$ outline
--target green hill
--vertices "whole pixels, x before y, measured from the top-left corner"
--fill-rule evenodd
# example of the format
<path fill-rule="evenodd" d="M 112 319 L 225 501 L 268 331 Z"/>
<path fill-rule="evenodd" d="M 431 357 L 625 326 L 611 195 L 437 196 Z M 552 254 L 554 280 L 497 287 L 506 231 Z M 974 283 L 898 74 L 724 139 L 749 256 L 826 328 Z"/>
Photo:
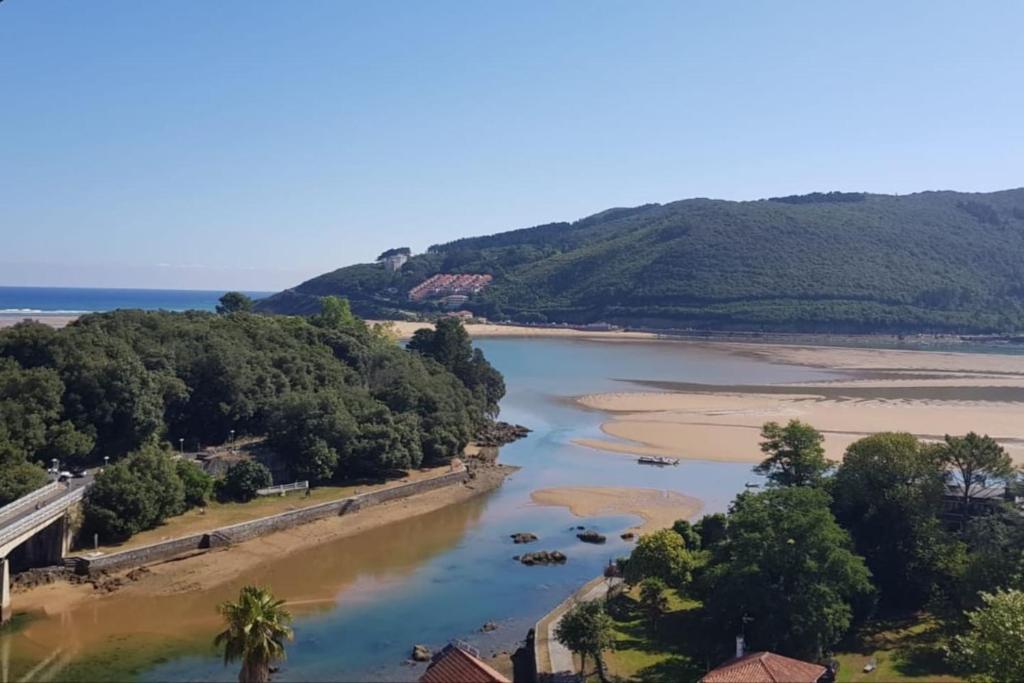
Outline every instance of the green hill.
<path fill-rule="evenodd" d="M 378 264 L 358 264 L 327 273 L 262 301 L 258 307 L 265 312 L 304 313 L 316 311 L 320 295 L 344 294 L 361 315 L 396 317 L 403 311 L 434 312 L 437 302 L 411 303 L 408 290 L 435 273 L 490 273 L 495 282 L 464 305 L 471 311 L 495 319 L 581 323 L 600 321 L 648 327 L 796 331 L 874 332 L 1004 332 L 1024 329 L 1024 188 L 985 194 L 930 192 L 899 196 L 853 193 L 822 193 L 745 202 L 697 199 L 605 211 L 572 223 L 556 223 L 435 245 L 393 273 Z"/>

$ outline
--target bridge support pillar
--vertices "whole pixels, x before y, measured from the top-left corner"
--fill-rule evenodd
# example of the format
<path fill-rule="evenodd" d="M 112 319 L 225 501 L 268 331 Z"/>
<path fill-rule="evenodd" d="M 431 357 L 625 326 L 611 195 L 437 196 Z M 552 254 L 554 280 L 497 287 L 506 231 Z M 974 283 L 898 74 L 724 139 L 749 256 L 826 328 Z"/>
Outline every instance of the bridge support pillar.
<path fill-rule="evenodd" d="M 11 618 L 11 598 L 10 594 L 11 590 L 9 564 L 8 558 L 4 557 L 0 559 L 0 624 L 6 623 Z"/>

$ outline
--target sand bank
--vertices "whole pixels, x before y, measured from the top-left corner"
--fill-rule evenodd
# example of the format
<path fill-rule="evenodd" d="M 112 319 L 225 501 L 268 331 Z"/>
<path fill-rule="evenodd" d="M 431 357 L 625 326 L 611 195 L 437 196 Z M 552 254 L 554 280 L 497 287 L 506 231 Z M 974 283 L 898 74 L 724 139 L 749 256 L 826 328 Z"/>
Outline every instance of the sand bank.
<path fill-rule="evenodd" d="M 627 514 L 642 517 L 645 523 L 633 529 L 646 532 L 671 526 L 677 519 L 690 519 L 699 513 L 703 506 L 701 500 L 673 491 L 652 489 L 617 487 L 563 487 L 536 490 L 531 493 L 532 502 L 540 505 L 568 507 L 574 516 L 583 517 Z"/>
<path fill-rule="evenodd" d="M 827 455 L 839 460 L 850 442 L 879 431 L 907 431 L 927 440 L 974 431 L 995 437 L 1020 464 L 1024 459 L 1024 356 L 871 349 L 723 343 L 716 346 L 738 354 L 755 355 L 772 362 L 813 366 L 847 374 L 850 379 L 792 385 L 719 387 L 666 382 L 645 382 L 665 391 L 613 393 L 578 397 L 580 405 L 610 413 L 614 418 L 601 426 L 608 439 L 582 439 L 578 444 L 611 452 L 715 460 L 757 462 L 763 457 L 759 450 L 760 426 L 767 421 L 784 422 L 794 418 L 810 423 L 824 433 Z"/>
<path fill-rule="evenodd" d="M 624 341 L 633 340 L 648 341 L 658 339 L 658 335 L 654 333 L 617 330 L 612 331 L 584 330 L 565 328 L 546 328 L 485 323 L 483 324 L 467 324 L 465 327 L 472 337 L 479 338 L 500 337 L 592 339 L 606 341 Z M 400 338 L 410 338 L 417 329 L 433 328 L 433 323 L 424 322 L 385 321 L 390 323 Z"/>

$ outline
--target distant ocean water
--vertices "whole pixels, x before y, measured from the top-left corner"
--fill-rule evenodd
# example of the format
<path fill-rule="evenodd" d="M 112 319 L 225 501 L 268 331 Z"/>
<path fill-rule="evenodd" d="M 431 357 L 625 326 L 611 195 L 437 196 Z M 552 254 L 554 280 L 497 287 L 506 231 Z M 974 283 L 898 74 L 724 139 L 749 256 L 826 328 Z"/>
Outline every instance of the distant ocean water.
<path fill-rule="evenodd" d="M 18 287 L 0 286 L 0 315 L 72 315 L 121 309 L 166 310 L 174 311 L 195 310 L 214 310 L 219 299 L 226 291 L 139 289 L 37 287 Z M 271 292 L 245 292 L 254 299 L 268 296 Z"/>

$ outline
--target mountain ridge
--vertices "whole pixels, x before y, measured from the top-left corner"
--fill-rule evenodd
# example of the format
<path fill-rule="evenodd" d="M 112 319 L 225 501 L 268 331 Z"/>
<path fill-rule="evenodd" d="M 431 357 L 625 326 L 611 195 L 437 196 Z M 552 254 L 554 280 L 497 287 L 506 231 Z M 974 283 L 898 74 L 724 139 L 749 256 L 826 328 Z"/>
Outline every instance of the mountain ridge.
<path fill-rule="evenodd" d="M 259 310 L 274 313 L 309 313 L 317 310 L 319 297 L 330 294 L 347 296 L 359 314 L 382 317 L 435 313 L 441 310 L 435 301 L 410 303 L 405 295 L 412 287 L 437 273 L 480 273 L 493 275 L 493 283 L 464 302 L 463 307 L 481 316 L 525 322 L 611 323 L 656 328 L 814 332 L 1006 332 L 1024 329 L 1024 188 L 985 193 L 931 191 L 905 195 L 835 192 L 740 201 L 694 198 L 667 203 L 611 208 L 570 223 L 552 223 L 436 244 L 390 273 L 382 264 L 357 264 L 326 273 L 260 302 Z"/>

